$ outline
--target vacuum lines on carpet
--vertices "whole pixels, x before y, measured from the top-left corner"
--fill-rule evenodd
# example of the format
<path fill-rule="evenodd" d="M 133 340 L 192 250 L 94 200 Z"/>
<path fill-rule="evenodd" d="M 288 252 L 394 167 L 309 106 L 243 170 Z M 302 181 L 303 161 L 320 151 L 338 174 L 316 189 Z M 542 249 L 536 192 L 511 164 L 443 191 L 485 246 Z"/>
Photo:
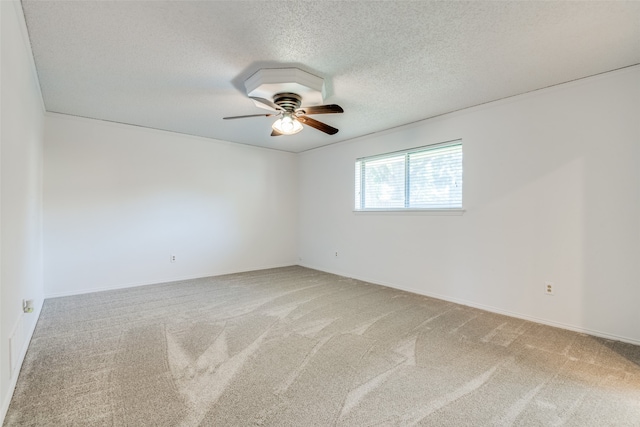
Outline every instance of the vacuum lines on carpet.
<path fill-rule="evenodd" d="M 205 426 L 557 426 L 640 426 L 640 347 L 576 333 L 300 267 L 289 267 L 46 300 L 28 351 L 4 425 Z"/>

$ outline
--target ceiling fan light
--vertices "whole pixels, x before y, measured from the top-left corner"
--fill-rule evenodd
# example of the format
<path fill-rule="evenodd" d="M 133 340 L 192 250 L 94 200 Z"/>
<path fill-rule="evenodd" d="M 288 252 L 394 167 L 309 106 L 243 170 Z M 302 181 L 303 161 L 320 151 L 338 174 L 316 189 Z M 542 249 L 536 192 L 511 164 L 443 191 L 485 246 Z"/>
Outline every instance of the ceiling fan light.
<path fill-rule="evenodd" d="M 297 133 L 301 131 L 303 127 L 301 123 L 293 118 L 289 115 L 286 115 L 280 119 L 276 120 L 272 126 L 272 129 L 281 134 L 286 135 L 292 135 Z"/>

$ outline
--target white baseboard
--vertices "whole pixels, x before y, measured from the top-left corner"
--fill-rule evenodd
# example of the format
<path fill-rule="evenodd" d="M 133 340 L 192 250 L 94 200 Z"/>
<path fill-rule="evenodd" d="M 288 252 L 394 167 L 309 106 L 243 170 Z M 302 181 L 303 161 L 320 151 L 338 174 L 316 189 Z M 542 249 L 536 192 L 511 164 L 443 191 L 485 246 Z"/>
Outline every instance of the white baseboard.
<path fill-rule="evenodd" d="M 445 295 L 434 293 L 426 292 L 414 288 L 399 286 L 395 284 L 382 282 L 369 278 L 356 276 L 337 271 L 331 271 L 304 263 L 299 263 L 300 266 L 312 269 L 342 276 L 370 283 L 404 291 L 420 295 L 434 298 L 483 310 L 546 325 L 576 332 L 607 339 L 624 342 L 636 345 L 640 345 L 640 340 L 586 328 L 574 325 L 567 324 L 524 314 L 510 311 L 487 305 Z"/>
<path fill-rule="evenodd" d="M 94 288 L 77 290 L 65 292 L 58 292 L 48 293 L 45 288 L 45 298 L 53 298 L 71 296 L 106 291 L 130 288 L 181 281 L 197 279 L 240 273 L 292 266 L 297 264 L 293 261 L 288 263 L 275 265 L 252 267 L 248 267 L 244 269 L 229 271 L 208 272 L 195 275 L 158 278 L 150 281 L 138 282 L 131 282 L 124 284 Z"/>
<path fill-rule="evenodd" d="M 19 375 L 32 337 L 39 319 L 41 313 L 44 300 L 42 299 L 38 299 L 32 313 L 21 313 L 22 318 L 17 321 L 16 326 L 20 321 L 24 321 L 24 316 L 35 317 L 35 318 L 30 324 L 24 338 L 20 352 L 16 361 L 16 366 L 12 369 L 9 387 L 7 394 L 0 409 L 0 425 L 3 424 L 11 401 L 13 396 Z"/>
<path fill-rule="evenodd" d="M 89 288 L 63 292 L 45 293 L 45 299 L 72 296 L 107 291 L 147 286 L 157 284 L 175 282 L 179 281 L 196 279 L 209 276 L 195 275 L 197 276 L 184 276 L 161 278 L 156 280 L 141 282 L 132 282 L 123 284 L 93 288 Z"/>

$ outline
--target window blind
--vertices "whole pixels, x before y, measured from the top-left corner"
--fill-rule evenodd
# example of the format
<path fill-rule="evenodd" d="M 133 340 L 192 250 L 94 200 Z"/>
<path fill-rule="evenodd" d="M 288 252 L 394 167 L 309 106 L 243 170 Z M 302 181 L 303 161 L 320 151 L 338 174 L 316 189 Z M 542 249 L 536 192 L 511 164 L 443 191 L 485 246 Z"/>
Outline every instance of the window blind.
<path fill-rule="evenodd" d="M 355 210 L 444 209 L 462 209 L 462 141 L 456 141 L 432 146 L 420 147 L 404 151 L 357 159 L 355 165 Z"/>

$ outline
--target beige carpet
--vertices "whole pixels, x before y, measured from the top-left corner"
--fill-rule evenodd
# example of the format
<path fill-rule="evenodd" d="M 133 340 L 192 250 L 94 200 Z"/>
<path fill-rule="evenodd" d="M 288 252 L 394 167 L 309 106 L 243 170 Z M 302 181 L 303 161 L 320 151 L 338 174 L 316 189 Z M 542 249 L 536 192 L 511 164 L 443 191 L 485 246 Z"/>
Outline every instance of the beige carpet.
<path fill-rule="evenodd" d="M 640 347 L 583 335 L 300 267 L 290 267 L 46 300 L 23 367 L 4 425 L 67 426 L 71 425 L 140 426 L 322 426 L 327 425 L 350 426 L 512 426 L 640 426 Z"/>

